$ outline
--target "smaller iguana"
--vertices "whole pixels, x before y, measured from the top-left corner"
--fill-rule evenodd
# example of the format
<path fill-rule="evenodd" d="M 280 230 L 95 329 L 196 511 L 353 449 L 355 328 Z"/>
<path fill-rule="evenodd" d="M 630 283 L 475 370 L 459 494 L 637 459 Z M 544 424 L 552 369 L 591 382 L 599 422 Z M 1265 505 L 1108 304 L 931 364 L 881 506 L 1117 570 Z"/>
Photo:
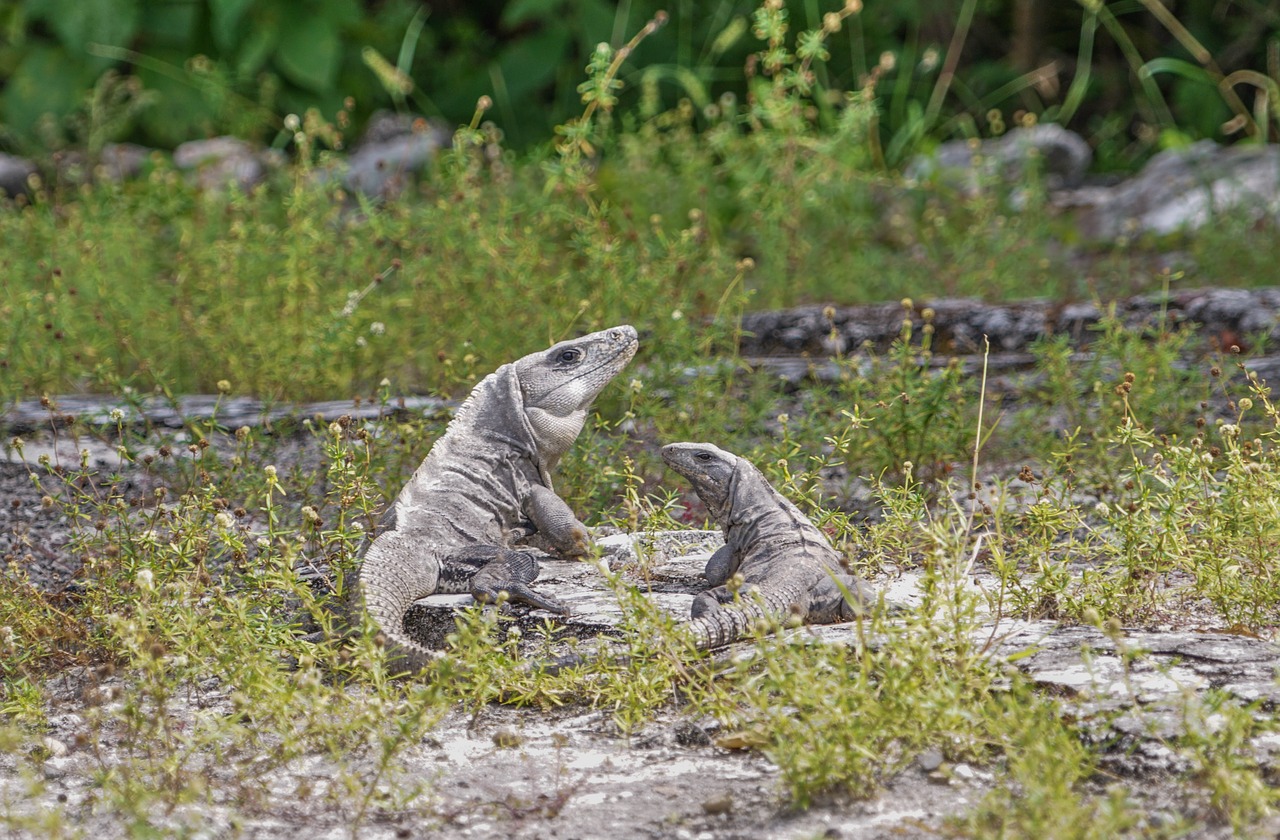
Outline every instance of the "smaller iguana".
<path fill-rule="evenodd" d="M 561 556 L 581 556 L 589 550 L 587 530 L 551 487 L 550 472 L 578 436 L 593 400 L 634 355 L 638 345 L 636 329 L 626 324 L 562 342 L 501 367 L 478 384 L 382 518 L 375 535 L 359 548 L 356 575 L 345 584 L 347 611 L 353 616 L 366 611 L 385 639 L 391 665 L 398 670 L 415 672 L 440 655 L 411 638 L 403 627 L 406 612 L 415 600 L 437 593 L 471 593 L 480 601 L 492 601 L 504 592 L 512 600 L 559 612 L 567 611 L 557 600 L 539 594 L 529 586 L 538 574 L 537 552 L 524 547 L 533 536 Z"/>
<path fill-rule="evenodd" d="M 691 609 L 691 620 L 681 625 L 691 633 L 696 648 L 707 650 L 725 646 L 746 636 L 761 619 L 782 620 L 794 615 L 807 624 L 846 622 L 865 612 L 875 600 L 867 585 L 842 567 L 840 556 L 820 530 L 791 502 L 776 491 L 751 463 L 708 443 L 670 443 L 660 450 L 666 465 L 691 481 L 695 491 L 723 531 L 726 543 L 709 558 L 704 573 L 712 587 L 696 596 Z M 537 669 L 551 674 L 586 663 L 590 657 L 574 653 L 536 664 Z M 607 653 L 604 658 L 615 663 L 629 661 L 626 655 Z M 738 575 L 741 585 L 727 585 Z"/>
<path fill-rule="evenodd" d="M 710 444 L 685 442 L 665 445 L 661 451 L 664 463 L 688 480 L 725 536 L 725 543 L 707 562 L 704 574 L 712 587 L 696 596 L 687 625 L 698 648 L 709 649 L 726 645 L 745 636 L 759 619 L 795 616 L 806 624 L 846 622 L 860 615 L 874 599 L 866 584 L 843 568 L 839 555 L 825 536 L 793 503 L 779 493 L 750 462 Z M 735 591 L 727 585 L 736 575 L 741 580 Z"/>

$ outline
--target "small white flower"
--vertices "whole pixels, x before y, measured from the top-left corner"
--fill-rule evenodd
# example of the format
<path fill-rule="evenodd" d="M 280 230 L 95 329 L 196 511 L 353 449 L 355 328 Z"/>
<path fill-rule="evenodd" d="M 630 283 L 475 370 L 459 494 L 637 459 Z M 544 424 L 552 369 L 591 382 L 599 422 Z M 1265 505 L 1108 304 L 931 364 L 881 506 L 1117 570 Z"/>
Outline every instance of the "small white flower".
<path fill-rule="evenodd" d="M 672 312 L 671 315 L 672 320 L 679 321 L 684 317 L 681 310 L 677 309 Z"/>
<path fill-rule="evenodd" d="M 382 335 L 386 332 L 386 327 L 384 323 L 379 321 L 375 321 L 370 324 L 369 330 L 374 335 Z"/>
<path fill-rule="evenodd" d="M 300 119 L 297 114 L 289 113 L 284 119 L 284 126 L 287 131 L 295 132 L 299 130 L 301 124 Z"/>
<path fill-rule="evenodd" d="M 367 346 L 367 339 L 363 336 L 358 336 L 355 342 L 358 347 L 363 347 Z"/>
<path fill-rule="evenodd" d="M 231 514 L 225 511 L 223 511 L 216 514 L 215 519 L 217 525 L 222 528 L 228 530 L 234 527 L 234 519 Z"/>
<path fill-rule="evenodd" d="M 1101 517 L 1107 517 L 1110 513 L 1110 507 L 1104 502 L 1100 501 L 1094 505 L 1094 513 Z"/>
<path fill-rule="evenodd" d="M 124 413 L 120 408 L 112 409 L 109 416 L 111 421 L 117 423 L 121 422 L 124 418 Z"/>
<path fill-rule="evenodd" d="M 154 586 L 154 576 L 151 570 L 145 568 L 138 571 L 135 577 L 135 582 L 139 589 L 146 591 L 152 590 Z"/>

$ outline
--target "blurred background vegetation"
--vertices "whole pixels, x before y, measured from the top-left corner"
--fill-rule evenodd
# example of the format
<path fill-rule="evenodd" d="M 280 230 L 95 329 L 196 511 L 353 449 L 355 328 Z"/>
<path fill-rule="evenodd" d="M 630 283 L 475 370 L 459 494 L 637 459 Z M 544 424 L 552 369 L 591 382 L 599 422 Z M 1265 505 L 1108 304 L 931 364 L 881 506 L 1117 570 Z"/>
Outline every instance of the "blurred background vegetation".
<path fill-rule="evenodd" d="M 489 94 L 508 149 L 540 144 L 582 107 L 577 88 L 597 42 L 619 44 L 661 8 L 672 23 L 643 42 L 624 68 L 622 113 L 653 115 L 685 99 L 704 107 L 726 94 L 744 96 L 759 43 L 751 34 L 751 0 L 622 0 L 448 0 L 423 4 L 413 0 L 6 0 L 0 3 L 0 147 L 28 154 L 123 139 L 166 148 L 189 139 L 228 133 L 263 141 L 276 136 L 284 115 L 315 108 L 330 121 L 346 106 L 356 135 L 374 109 L 389 107 L 420 112 L 456 125 L 468 121 L 480 96 Z M 927 0 L 868 1 L 826 45 L 832 56 L 819 67 L 817 83 L 828 91 L 856 90 L 874 74 L 878 79 L 881 143 L 890 166 L 939 138 L 996 134 L 1027 115 L 1068 125 L 1089 137 L 1102 168 L 1131 168 L 1154 150 L 1194 139 L 1258 133 L 1280 99 L 1280 3 L 1275 0 Z M 817 29 L 831 4 L 805 0 L 791 4 L 792 32 Z"/>
<path fill-rule="evenodd" d="M 1096 153 L 1095 168 L 1134 169 L 1156 151 L 1202 138 L 1270 140 L 1280 131 L 1280 0 L 1049 2 L 1045 0 L 813 0 L 691 3 L 548 0 L 431 4 L 345 0 L 13 0 L 0 8 L 1 147 L 36 156 L 128 139 L 161 147 L 225 132 L 291 152 L 299 166 L 276 168 L 253 188 L 204 191 L 165 154 L 152 154 L 136 180 L 82 184 L 50 167 L 28 178 L 23 212 L 0 214 L 0 396 L 96 391 L 210 391 L 226 379 L 245 392 L 287 400 L 373 392 L 385 378 L 397 392 L 458 392 L 511 355 L 513 335 L 556 339 L 623 321 L 647 330 L 650 363 L 661 357 L 678 373 L 693 359 L 736 348 L 737 315 L 746 308 L 942 297 L 1107 299 L 1185 284 L 1247 287 L 1273 282 L 1280 246 L 1274 223 L 1244 212 L 1228 212 L 1196 232 L 1087 239 L 1049 200 L 1034 170 L 1017 187 L 958 194 L 945 183 L 905 181 L 895 173 L 915 154 L 951 137 L 993 136 L 1023 123 L 1057 121 L 1085 134 Z M 390 201 L 350 195 L 315 151 L 357 138 L 375 108 L 437 116 L 459 131 L 418 183 Z"/>

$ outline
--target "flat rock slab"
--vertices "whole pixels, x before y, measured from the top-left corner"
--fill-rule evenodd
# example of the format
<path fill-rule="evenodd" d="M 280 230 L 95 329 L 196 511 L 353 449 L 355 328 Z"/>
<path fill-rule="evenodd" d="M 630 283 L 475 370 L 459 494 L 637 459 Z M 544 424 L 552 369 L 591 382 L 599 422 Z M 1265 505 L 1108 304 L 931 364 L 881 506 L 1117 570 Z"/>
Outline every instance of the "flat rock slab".
<path fill-rule="evenodd" d="M 911 321 L 915 335 L 927 322 L 933 325 L 932 350 L 939 355 L 962 355 L 982 353 L 984 335 L 990 340 L 992 353 L 1021 355 L 1024 362 L 1034 361 L 1028 352 L 1035 342 L 1051 336 L 1066 336 L 1074 349 L 1086 350 L 1097 334 L 1096 326 L 1109 314 L 1129 329 L 1175 329 L 1185 325 L 1196 328 L 1208 348 L 1225 350 L 1233 343 L 1248 351 L 1260 338 L 1267 347 L 1280 340 L 1280 288 L 1253 289 L 1202 289 L 1140 295 L 1115 302 L 1113 312 L 1092 302 L 1068 303 L 1035 299 L 994 305 L 973 299 L 914 299 L 908 309 L 900 302 L 851 306 L 806 305 L 784 310 L 745 313 L 742 319 L 742 354 L 747 357 L 802 356 L 821 358 L 854 353 L 865 347 L 884 353 L 901 334 L 904 320 Z"/>
<path fill-rule="evenodd" d="M 457 407 L 455 402 L 427 396 L 400 396 L 386 403 L 350 400 L 342 400 L 307 403 L 270 403 L 247 397 L 221 398 L 217 395 L 189 395 L 169 400 L 153 397 L 130 400 L 92 396 L 62 396 L 53 398 L 48 405 L 38 400 L 17 401 L 0 411 L 0 427 L 10 434 L 22 434 L 70 425 L 73 421 L 100 427 L 156 427 L 181 430 L 191 424 L 213 421 L 228 429 L 269 426 L 283 421 L 312 419 L 328 423 L 345 416 L 360 420 L 372 420 L 409 414 L 434 414 Z"/>
<path fill-rule="evenodd" d="M 1118 713 L 1132 711 L 1144 718 L 1151 732 L 1177 732 L 1184 724 L 1188 700 L 1215 688 L 1244 704 L 1258 702 L 1264 711 L 1280 707 L 1280 685 L 1277 681 L 1280 646 L 1252 637 L 1204 631 L 1123 629 L 1109 636 L 1097 628 L 1046 621 L 999 620 L 981 611 L 972 639 L 994 659 L 1012 664 L 1067 705 L 1075 717 L 1103 730 L 1111 729 Z M 620 534 L 597 540 L 605 553 L 601 562 L 625 581 L 635 585 L 676 620 L 686 620 L 694 595 L 708 587 L 701 573 L 709 556 L 724 541 L 716 531 L 668 531 L 634 535 Z M 557 638 L 589 639 L 615 633 L 624 611 L 598 567 L 591 562 L 546 561 L 536 587 L 568 602 L 574 613 L 558 621 L 566 628 Z M 419 603 L 408 626 L 413 634 L 438 646 L 452 627 L 453 609 L 472 600 L 467 596 L 434 596 Z M 891 579 L 870 581 L 873 587 L 883 592 L 887 602 L 909 610 L 921 606 L 921 573 L 906 569 Z M 836 644 L 857 645 L 862 637 L 855 623 L 802 627 L 793 634 Z M 518 626 L 530 631 L 556 616 L 541 610 L 516 610 Z M 999 588 L 967 579 L 962 584 L 975 599 Z M 750 655 L 750 642 L 730 647 L 724 656 Z"/>

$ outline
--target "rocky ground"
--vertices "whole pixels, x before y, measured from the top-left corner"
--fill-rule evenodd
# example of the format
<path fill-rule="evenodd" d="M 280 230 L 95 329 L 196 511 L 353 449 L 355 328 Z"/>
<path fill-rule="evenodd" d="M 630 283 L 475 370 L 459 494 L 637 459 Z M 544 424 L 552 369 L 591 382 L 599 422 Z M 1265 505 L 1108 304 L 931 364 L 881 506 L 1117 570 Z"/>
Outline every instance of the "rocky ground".
<path fill-rule="evenodd" d="M 933 837 L 944 831 L 944 819 L 971 809 L 997 781 L 992 768 L 945 763 L 940 754 L 922 753 L 908 769 L 864 797 L 824 801 L 801 813 L 785 809 L 777 769 L 767 759 L 722 740 L 714 724 L 670 708 L 640 730 L 624 737 L 604 712 L 526 710 L 494 706 L 473 715 L 454 711 L 404 755 L 411 776 L 431 785 L 428 807 L 381 816 L 360 832 L 361 837 L 493 837 Z M 978 631 L 993 657 L 1011 662 L 1050 692 L 1103 750 L 1103 775 L 1090 783 L 1099 791 L 1116 782 L 1139 798 L 1151 826 L 1183 816 L 1201 823 L 1196 837 L 1231 837 L 1192 806 L 1184 761 L 1166 745 L 1188 725 L 1187 706 L 1215 689 L 1270 712 L 1280 703 L 1276 664 L 1280 650 L 1271 641 L 1231 633 L 1207 616 L 1183 615 L 1161 627 L 1125 628 L 1110 637 L 1090 628 L 1008 620 L 989 612 Z M 81 695 L 93 675 L 73 669 L 53 681 L 48 756 L 41 766 L 43 788 L 33 796 L 14 756 L 0 756 L 0 813 L 63 809 L 82 816 L 86 832 L 117 837 L 120 827 L 92 814 L 93 777 L 124 745 L 107 743 L 85 750 Z M 801 310 L 749 316 L 753 344 L 744 349 L 799 384 L 822 369 L 831 336 L 854 346 L 893 335 L 902 310 L 891 306 L 854 311 Z M 56 592 L 76 575 L 66 523 L 41 506 L 41 493 L 12 451 L 0 464 L 0 557 L 5 567 L 21 567 L 41 586 Z M 231 807 L 199 805 L 209 835 L 350 837 L 346 823 L 295 799 L 298 788 L 322 792 L 332 777 L 322 758 L 298 761 L 267 787 L 273 806 L 248 823 L 231 823 Z M 1021 366 L 1027 340 L 1050 331 L 1079 331 L 1096 313 L 1035 303 L 1004 307 L 935 302 L 939 339 L 964 352 L 974 335 L 998 335 L 1012 369 Z M 1138 325 L 1161 309 L 1206 325 L 1204 342 L 1269 337 L 1276 329 L 1280 292 L 1188 292 L 1172 301 L 1137 300 L 1121 306 L 1121 315 Z M 660 605 L 681 617 L 701 585 L 700 568 L 720 537 L 700 531 L 664 534 L 646 563 L 645 577 Z M 570 626 L 591 637 L 615 624 L 620 610 L 595 571 L 581 563 L 548 563 L 538 585 L 574 606 Z M 4 414 L 5 434 L 24 433 L 27 457 L 78 458 L 79 445 L 44 432 L 50 413 L 37 404 L 20 404 Z M 113 407 L 126 412 L 122 421 L 173 427 L 181 414 L 199 415 L 213 400 L 191 397 L 181 406 L 116 406 L 108 402 L 60 400 L 61 411 L 110 421 Z M 226 424 L 282 422 L 289 414 L 324 417 L 384 410 L 338 402 L 290 410 L 241 401 L 223 402 L 219 416 Z M 416 608 L 410 626 L 425 638 L 439 638 L 461 596 L 437 596 Z M 905 569 L 874 582 L 893 601 L 909 604 L 919 595 L 914 571 Z M 631 537 L 602 537 L 611 567 L 625 573 L 638 563 Z M 187 697 L 191 714 L 228 707 L 227 689 L 212 683 Z M 1280 768 L 1280 737 L 1265 734 L 1245 746 L 1264 766 Z M 854 641 L 853 627 L 838 625 L 794 631 L 841 644 Z M 94 445 L 89 456 L 104 466 L 117 467 L 111 448 Z M 406 401 L 396 411 L 438 411 L 439 403 Z M 1280 834 L 1279 821 L 1256 827 L 1262 837 Z M 1275 361 L 1265 356 L 1249 363 L 1264 370 Z M 967 582 L 980 591 L 988 582 L 979 574 Z"/>
<path fill-rule="evenodd" d="M 944 833 L 944 819 L 970 810 L 996 782 L 996 768 L 946 763 L 939 753 L 924 752 L 904 771 L 864 797 L 828 799 L 803 812 L 786 808 L 777 768 L 757 753 L 740 749 L 711 722 L 670 708 L 637 731 L 623 736 L 605 711 L 519 709 L 493 705 L 473 714 L 455 710 L 403 754 L 408 776 L 430 785 L 428 806 L 382 815 L 359 832 L 360 837 L 417 837 L 426 828 L 436 837 L 663 837 L 692 838 L 785 837 L 891 838 L 934 837 Z M 1280 698 L 1275 672 L 1278 649 L 1269 642 L 1243 636 L 1168 627 L 1126 630 L 1110 638 L 1091 628 L 998 619 L 990 614 L 975 633 L 997 659 L 1009 660 L 1062 700 L 1065 708 L 1104 749 L 1103 775 L 1091 783 L 1099 792 L 1116 783 L 1135 793 L 1151 826 L 1180 817 L 1203 820 L 1181 776 L 1187 768 L 1166 742 L 1184 729 L 1188 699 L 1213 688 L 1273 707 Z M 42 764 L 42 789 L 32 797 L 12 755 L 0 757 L 0 809 L 27 813 L 43 808 L 63 809 L 89 832 L 116 837 L 115 818 L 93 815 L 94 776 L 128 745 L 99 742 L 93 750 L 83 746 L 89 731 L 82 714 L 85 686 L 108 690 L 118 677 L 101 682 L 83 669 L 72 669 L 51 684 L 49 756 Z M 230 803 L 181 807 L 169 817 L 175 827 L 189 821 L 212 828 L 205 836 L 279 837 L 304 833 L 320 838 L 351 836 L 346 819 L 294 798 L 304 788 L 318 804 L 334 781 L 334 769 L 320 756 L 294 762 L 267 783 L 270 806 L 254 819 L 232 821 Z M 656 601 L 675 616 L 686 616 L 706 559 L 720 540 L 715 532 L 680 531 L 658 534 L 646 556 L 646 573 Z M 548 562 L 539 585 L 573 605 L 570 627 L 588 638 L 615 624 L 620 609 L 595 570 L 582 563 Z M 435 596 L 418 605 L 408 624 L 422 639 L 439 639 L 464 596 Z M 169 706 L 180 715 L 232 713 L 228 688 L 213 681 Z M 610 567 L 625 573 L 637 563 L 634 537 L 602 537 Z M 910 605 L 919 594 L 915 572 L 873 581 L 894 602 Z M 856 641 L 851 624 L 793 631 L 837 644 Z M 1267 764 L 1280 758 L 1280 737 L 1267 734 L 1248 745 Z M 1231 837 L 1229 827 L 1207 824 L 1195 836 Z M 210 765 L 204 772 L 235 779 L 242 769 Z M 13 493 L 14 467 L 3 465 L 4 487 Z M 536 610 L 524 618 L 530 627 L 541 619 Z M 987 582 L 979 575 L 970 584 L 979 589 Z M 1280 831 L 1280 821 L 1258 830 Z M 27 493 L 19 480 L 15 499 Z M 55 537 L 53 528 L 35 533 Z"/>

